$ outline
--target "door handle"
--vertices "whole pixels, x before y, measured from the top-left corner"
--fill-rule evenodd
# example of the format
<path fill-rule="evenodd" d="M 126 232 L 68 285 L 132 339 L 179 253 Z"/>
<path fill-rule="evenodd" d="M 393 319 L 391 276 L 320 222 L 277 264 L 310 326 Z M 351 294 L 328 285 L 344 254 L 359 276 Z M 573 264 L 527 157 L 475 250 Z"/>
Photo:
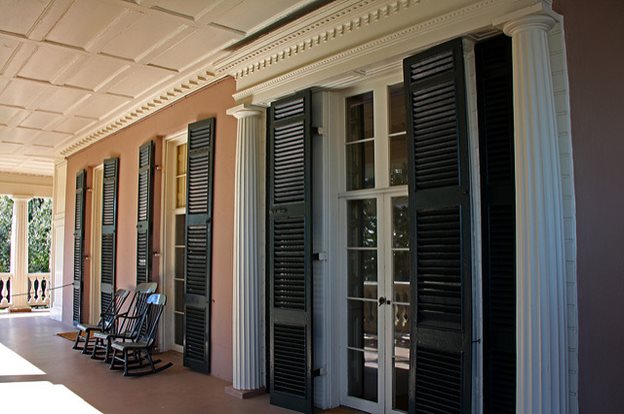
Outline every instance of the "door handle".
<path fill-rule="evenodd" d="M 391 301 L 390 300 L 385 298 L 386 297 L 379 297 L 378 301 L 379 307 L 383 305 L 383 304 L 387 304 L 390 305 L 391 303 Z"/>

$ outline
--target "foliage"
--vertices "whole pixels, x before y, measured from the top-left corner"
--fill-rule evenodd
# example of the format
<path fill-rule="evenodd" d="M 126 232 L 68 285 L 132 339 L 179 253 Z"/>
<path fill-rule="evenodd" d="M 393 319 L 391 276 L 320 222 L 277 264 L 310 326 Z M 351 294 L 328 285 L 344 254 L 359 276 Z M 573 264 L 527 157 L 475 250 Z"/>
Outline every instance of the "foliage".
<path fill-rule="evenodd" d="M 50 271 L 51 228 L 52 210 L 52 204 L 51 199 L 37 198 L 32 198 L 28 204 L 28 273 L 46 273 Z"/>
<path fill-rule="evenodd" d="M 11 240 L 12 220 L 13 200 L 9 197 L 5 195 L 1 195 L 0 198 L 0 273 L 10 273 Z"/>

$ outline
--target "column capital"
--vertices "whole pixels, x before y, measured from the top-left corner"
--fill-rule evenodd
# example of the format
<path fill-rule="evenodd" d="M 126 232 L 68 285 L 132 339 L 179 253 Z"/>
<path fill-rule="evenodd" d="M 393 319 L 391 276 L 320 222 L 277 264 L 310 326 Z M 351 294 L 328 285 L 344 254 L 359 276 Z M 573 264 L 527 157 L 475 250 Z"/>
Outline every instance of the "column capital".
<path fill-rule="evenodd" d="M 265 108 L 256 105 L 246 104 L 242 104 L 231 108 L 226 111 L 227 115 L 233 116 L 238 119 L 249 117 L 256 117 L 260 116 L 265 112 Z"/>
<path fill-rule="evenodd" d="M 507 21 L 502 26 L 503 32 L 509 36 L 513 36 L 521 31 L 534 30 L 549 31 L 554 26 L 556 22 L 555 18 L 548 14 L 530 14 L 532 15 L 527 15 Z"/>
<path fill-rule="evenodd" d="M 31 199 L 35 197 L 31 195 L 11 195 L 9 196 L 14 202 L 17 201 L 23 201 L 27 202 Z"/>

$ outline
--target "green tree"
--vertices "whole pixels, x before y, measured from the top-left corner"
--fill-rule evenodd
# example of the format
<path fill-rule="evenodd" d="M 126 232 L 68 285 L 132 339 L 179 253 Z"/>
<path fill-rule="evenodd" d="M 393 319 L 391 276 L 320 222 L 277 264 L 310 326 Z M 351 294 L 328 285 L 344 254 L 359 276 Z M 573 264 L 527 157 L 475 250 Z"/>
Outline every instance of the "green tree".
<path fill-rule="evenodd" d="M 6 273 L 10 272 L 11 241 L 12 221 L 13 200 L 9 197 L 5 195 L 1 195 L 0 198 L 0 273 Z"/>
<path fill-rule="evenodd" d="M 46 273 L 50 271 L 51 228 L 52 208 L 52 204 L 51 199 L 43 198 L 32 198 L 28 204 L 28 273 Z"/>

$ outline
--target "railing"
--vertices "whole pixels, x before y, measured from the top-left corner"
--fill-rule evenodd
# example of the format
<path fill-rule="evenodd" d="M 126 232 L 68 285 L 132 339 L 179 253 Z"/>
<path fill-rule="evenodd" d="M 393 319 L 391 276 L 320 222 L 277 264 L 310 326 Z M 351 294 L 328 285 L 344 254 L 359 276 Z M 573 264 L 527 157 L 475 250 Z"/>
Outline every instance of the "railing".
<path fill-rule="evenodd" d="M 13 276 L 9 273 L 0 273 L 0 308 L 6 308 L 10 306 L 12 298 L 11 299 L 12 281 Z"/>
<path fill-rule="evenodd" d="M 51 302 L 51 294 L 50 273 L 35 273 L 26 275 L 24 278 L 19 278 L 12 274 L 8 273 L 0 273 L 0 309 L 11 307 L 49 307 Z"/>
<path fill-rule="evenodd" d="M 50 273 L 35 273 L 27 275 L 28 281 L 28 293 L 27 297 L 28 305 L 33 306 L 50 306 L 50 290 L 48 289 L 50 286 Z"/>

